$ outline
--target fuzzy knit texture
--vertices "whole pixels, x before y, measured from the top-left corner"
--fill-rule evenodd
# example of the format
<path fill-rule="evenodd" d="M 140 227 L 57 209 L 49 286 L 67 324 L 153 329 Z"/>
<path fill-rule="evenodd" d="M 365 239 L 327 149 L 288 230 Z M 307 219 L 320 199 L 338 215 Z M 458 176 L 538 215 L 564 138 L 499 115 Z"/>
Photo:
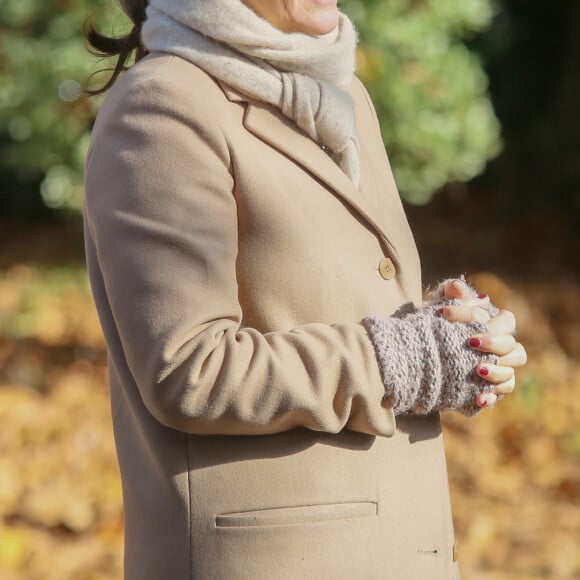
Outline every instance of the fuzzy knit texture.
<path fill-rule="evenodd" d="M 443 294 L 444 287 L 450 280 L 440 283 L 435 291 L 428 294 L 429 301 L 421 308 L 405 305 L 390 317 L 378 316 L 367 316 L 363 321 L 375 348 L 385 387 L 385 397 L 391 399 L 395 415 L 408 414 L 426 415 L 438 411 L 455 410 L 469 416 L 476 415 L 481 409 L 476 403 L 476 395 L 493 391 L 493 385 L 476 374 L 476 366 L 482 362 L 497 363 L 497 356 L 475 350 L 468 345 L 469 339 L 476 334 L 489 333 L 491 329 L 484 323 L 462 323 L 448 321 L 436 313 L 442 306 L 460 304 L 457 300 L 445 298 Z M 485 308 L 493 318 L 500 311 L 490 302 Z M 470 296 L 477 296 L 476 290 L 468 286 Z"/>
<path fill-rule="evenodd" d="M 333 159 L 358 188 L 360 177 L 360 145 L 355 123 L 354 107 L 348 89 L 353 78 L 356 64 L 356 31 L 347 16 L 340 12 L 338 27 L 327 34 L 318 36 L 282 32 L 260 17 L 239 0 L 192 1 L 188 0 L 151 0 L 147 9 L 147 18 L 142 29 L 142 41 L 147 50 L 175 54 L 194 63 L 209 74 L 251 97 L 276 107 L 317 143 L 325 148 Z"/>

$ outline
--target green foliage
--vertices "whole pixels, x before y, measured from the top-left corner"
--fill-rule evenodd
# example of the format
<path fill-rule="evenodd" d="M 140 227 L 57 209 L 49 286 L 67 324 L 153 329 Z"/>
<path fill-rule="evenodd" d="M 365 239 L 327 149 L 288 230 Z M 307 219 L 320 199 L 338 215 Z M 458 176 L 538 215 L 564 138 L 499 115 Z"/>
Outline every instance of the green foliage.
<path fill-rule="evenodd" d="M 500 148 L 500 129 L 487 93 L 487 78 L 477 57 L 465 46 L 464 41 L 487 26 L 493 15 L 491 0 L 345 0 L 343 6 L 356 23 L 361 41 L 359 56 L 359 74 L 371 93 L 381 121 L 383 135 L 398 184 L 403 196 L 410 202 L 423 203 L 429 200 L 437 189 L 451 181 L 466 181 L 482 171 L 488 159 L 496 155 Z"/>
<path fill-rule="evenodd" d="M 477 174 L 499 149 L 499 128 L 486 93 L 487 82 L 480 63 L 460 41 L 487 26 L 492 14 L 489 0 L 344 0 L 343 7 L 355 20 L 361 35 L 360 72 L 376 103 L 395 174 L 403 196 L 416 203 L 427 201 L 439 187 L 451 180 L 465 180 Z M 126 20 L 112 0 L 0 0 L 0 174 L 3 166 L 22 183 L 38 180 L 43 203 L 52 208 L 79 208 L 82 202 L 82 167 L 99 99 L 91 99 L 80 92 L 92 72 L 110 65 L 99 62 L 86 52 L 82 31 L 84 21 L 90 16 L 105 32 L 126 32 Z M 18 192 L 19 183 L 12 185 Z"/>
<path fill-rule="evenodd" d="M 521 402 L 521 408 L 533 412 L 537 411 L 542 403 L 544 388 L 540 379 L 534 375 L 530 375 L 522 382 L 517 391 L 517 395 Z"/>
<path fill-rule="evenodd" d="M 0 165 L 12 170 L 20 182 L 35 180 L 41 182 L 40 193 L 45 204 L 54 208 L 66 207 L 79 208 L 82 202 L 82 169 L 90 135 L 89 130 L 98 105 L 98 100 L 88 98 L 81 91 L 91 73 L 97 69 L 97 59 L 87 53 L 82 32 L 84 21 L 92 15 L 96 22 L 107 22 L 106 31 L 119 19 L 119 11 L 113 3 L 106 0 L 86 0 L 79 2 L 64 0 L 0 0 Z M 17 191 L 18 182 L 12 185 Z"/>

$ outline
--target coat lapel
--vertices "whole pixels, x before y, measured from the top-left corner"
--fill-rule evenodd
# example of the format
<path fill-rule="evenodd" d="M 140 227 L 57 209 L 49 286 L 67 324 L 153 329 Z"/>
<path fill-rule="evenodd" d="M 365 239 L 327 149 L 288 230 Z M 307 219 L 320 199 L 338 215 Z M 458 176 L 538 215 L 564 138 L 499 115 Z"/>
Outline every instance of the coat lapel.
<path fill-rule="evenodd" d="M 387 235 L 385 228 L 377 221 L 362 195 L 346 175 L 326 153 L 310 138 L 298 129 L 295 123 L 279 112 L 273 107 L 262 103 L 251 101 L 243 95 L 226 85 L 220 83 L 222 89 L 230 101 L 247 102 L 243 123 L 246 129 L 265 142 L 276 149 L 301 166 L 328 186 L 332 191 L 346 202 L 355 212 L 386 240 L 392 251 L 397 255 L 397 250 Z"/>

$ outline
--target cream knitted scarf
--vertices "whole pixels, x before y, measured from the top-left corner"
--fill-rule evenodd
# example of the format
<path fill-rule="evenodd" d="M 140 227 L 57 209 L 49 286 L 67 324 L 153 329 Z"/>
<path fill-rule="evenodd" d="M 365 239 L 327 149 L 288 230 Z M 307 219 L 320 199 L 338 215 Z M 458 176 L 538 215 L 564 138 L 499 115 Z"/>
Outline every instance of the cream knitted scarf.
<path fill-rule="evenodd" d="M 350 20 L 341 12 L 338 26 L 330 33 L 319 36 L 282 32 L 257 15 L 240 0 L 150 0 L 142 33 L 142 42 L 148 50 L 175 54 L 194 63 L 211 75 L 250 97 L 277 107 L 310 137 L 329 152 L 332 158 L 358 188 L 360 173 L 359 141 L 356 130 L 353 103 L 347 89 L 354 75 L 355 65 L 356 32 Z"/>

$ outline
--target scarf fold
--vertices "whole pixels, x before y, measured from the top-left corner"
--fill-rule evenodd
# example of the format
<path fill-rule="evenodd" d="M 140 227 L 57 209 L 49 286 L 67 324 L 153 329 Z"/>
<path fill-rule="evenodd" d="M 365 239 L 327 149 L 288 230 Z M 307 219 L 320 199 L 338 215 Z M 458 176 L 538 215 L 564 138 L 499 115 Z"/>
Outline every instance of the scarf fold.
<path fill-rule="evenodd" d="M 338 26 L 329 33 L 318 36 L 282 32 L 255 13 L 240 0 L 151 0 L 147 9 L 147 18 L 142 29 L 142 41 L 147 50 L 175 54 L 195 64 L 212 76 L 252 98 L 276 107 L 317 143 L 328 151 L 331 157 L 358 188 L 360 178 L 360 148 L 355 122 L 354 106 L 348 90 L 355 71 L 357 33 L 347 16 L 340 12 Z"/>

